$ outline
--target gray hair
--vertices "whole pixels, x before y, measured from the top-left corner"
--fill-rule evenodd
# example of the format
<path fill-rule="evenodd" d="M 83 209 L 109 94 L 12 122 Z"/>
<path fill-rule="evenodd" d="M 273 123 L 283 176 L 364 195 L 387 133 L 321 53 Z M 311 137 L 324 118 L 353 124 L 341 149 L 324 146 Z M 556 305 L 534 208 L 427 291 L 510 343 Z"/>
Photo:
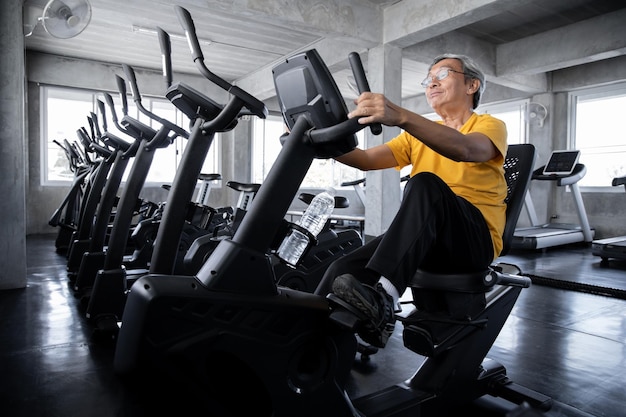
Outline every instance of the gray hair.
<path fill-rule="evenodd" d="M 477 79 L 480 83 L 479 89 L 475 93 L 473 97 L 473 109 L 477 108 L 480 102 L 480 100 L 485 89 L 485 75 L 473 60 L 467 56 L 456 54 L 443 54 L 436 57 L 433 61 L 428 70 L 430 71 L 434 65 L 445 59 L 455 59 L 462 63 L 462 67 L 461 71 L 466 74 L 465 77 L 472 79 Z"/>

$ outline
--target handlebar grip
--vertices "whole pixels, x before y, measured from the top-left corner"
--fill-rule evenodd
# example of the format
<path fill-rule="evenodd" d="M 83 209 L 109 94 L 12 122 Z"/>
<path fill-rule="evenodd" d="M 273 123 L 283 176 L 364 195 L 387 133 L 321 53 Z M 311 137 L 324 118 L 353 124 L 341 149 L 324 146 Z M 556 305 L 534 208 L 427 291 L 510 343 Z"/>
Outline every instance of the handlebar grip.
<path fill-rule="evenodd" d="M 513 274 L 502 272 L 498 272 L 494 271 L 492 272 L 496 278 L 496 283 L 503 285 L 514 286 L 525 288 L 529 288 L 532 283 L 530 277 Z"/>
<path fill-rule="evenodd" d="M 97 115 L 93 112 L 90 112 L 92 120 L 93 120 L 93 126 L 95 129 L 95 133 L 96 133 L 98 138 L 102 136 L 102 134 L 99 127 L 99 123 Z"/>
<path fill-rule="evenodd" d="M 193 60 L 196 61 L 197 59 L 204 60 L 204 59 L 196 33 L 195 28 L 192 18 L 189 12 L 184 8 L 179 6 L 175 6 L 175 8 L 179 21 L 185 32 L 186 37 L 192 54 Z"/>
<path fill-rule="evenodd" d="M 95 137 L 94 124 L 92 118 L 89 116 L 87 117 L 89 126 L 90 126 L 90 130 L 91 136 L 89 136 L 88 132 L 85 129 L 85 134 L 93 139 Z"/>
<path fill-rule="evenodd" d="M 172 74 L 171 51 L 171 43 L 169 34 L 159 27 L 157 29 L 159 39 L 162 58 L 163 75 L 166 81 L 167 87 L 171 86 L 172 80 Z"/>
<path fill-rule="evenodd" d="M 367 92 L 371 91 L 369 85 L 361 59 L 359 54 L 355 52 L 351 52 L 348 57 L 357 86 L 359 93 Z M 380 123 L 375 123 L 370 125 L 370 129 L 372 134 L 377 135 L 382 132 L 382 127 Z"/>
<path fill-rule="evenodd" d="M 131 93 L 135 102 L 141 102 L 141 98 L 138 91 L 138 87 L 136 77 L 133 68 L 126 64 L 122 64 L 123 70 L 127 78 L 131 88 Z"/>
<path fill-rule="evenodd" d="M 83 146 L 88 149 L 90 149 L 91 141 L 87 132 L 84 131 L 84 129 L 78 129 L 76 133 Z"/>
<path fill-rule="evenodd" d="M 126 82 L 123 78 L 118 75 L 116 75 L 116 79 L 119 93 L 122 101 L 122 110 L 124 115 L 127 115 L 128 111 L 127 94 L 126 86 Z"/>
<path fill-rule="evenodd" d="M 105 103 L 101 100 L 98 99 L 98 106 L 100 113 L 102 116 L 102 125 L 105 131 L 107 130 L 106 113 L 105 107 Z"/>
<path fill-rule="evenodd" d="M 111 111 L 112 115 L 112 120 L 115 122 L 117 122 L 117 117 L 113 100 L 112 96 L 108 93 L 104 93 L 104 96 L 107 103 Z"/>

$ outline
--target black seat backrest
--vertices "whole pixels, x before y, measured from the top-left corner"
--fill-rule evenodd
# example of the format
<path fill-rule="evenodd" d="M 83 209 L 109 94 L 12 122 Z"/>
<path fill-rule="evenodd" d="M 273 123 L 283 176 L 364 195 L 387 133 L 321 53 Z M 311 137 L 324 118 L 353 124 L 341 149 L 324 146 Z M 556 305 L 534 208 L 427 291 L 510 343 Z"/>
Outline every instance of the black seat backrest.
<path fill-rule="evenodd" d="M 434 273 L 418 269 L 409 285 L 412 289 L 414 303 L 419 311 L 445 315 L 457 319 L 472 317 L 482 311 L 486 304 L 485 292 L 491 288 L 493 282 L 488 285 L 484 280 L 486 271 L 477 271 L 464 273 L 448 274 Z M 503 236 L 503 249 L 500 256 L 505 255 L 510 248 L 512 239 L 531 179 L 535 160 L 535 147 L 530 144 L 511 144 L 508 148 L 504 163 L 505 177 L 507 185 L 506 210 L 506 221 Z"/>
<path fill-rule="evenodd" d="M 530 144 L 512 144 L 508 146 L 507 154 L 504 162 L 505 176 L 507 184 L 507 196 L 505 200 L 507 204 L 506 215 L 506 222 L 503 237 L 503 247 L 500 256 L 507 254 L 511 246 L 512 239 L 522 208 L 524 204 L 525 196 L 531 180 L 535 161 L 536 153 L 534 145 Z"/>
<path fill-rule="evenodd" d="M 512 239 L 519 216 L 524 203 L 526 193 L 531 180 L 535 158 L 535 147 L 530 144 L 511 144 L 508 148 L 504 163 L 505 177 L 507 185 L 506 210 L 506 221 L 503 236 L 503 249 L 499 256 L 504 256 L 510 248 Z M 489 287 L 483 281 L 486 271 L 476 271 L 464 273 L 450 274 L 434 273 L 418 269 L 409 285 L 413 288 L 419 288 L 422 292 L 426 289 L 435 291 L 477 293 L 487 291 Z M 420 295 L 414 295 L 414 301 Z M 434 297 L 430 293 L 427 297 Z"/>

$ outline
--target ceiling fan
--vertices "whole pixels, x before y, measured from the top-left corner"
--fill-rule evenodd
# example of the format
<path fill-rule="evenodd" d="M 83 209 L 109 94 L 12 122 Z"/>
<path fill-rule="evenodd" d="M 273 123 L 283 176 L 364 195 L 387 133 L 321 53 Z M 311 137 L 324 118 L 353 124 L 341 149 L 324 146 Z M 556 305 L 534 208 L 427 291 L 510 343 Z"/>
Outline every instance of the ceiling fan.
<path fill-rule="evenodd" d="M 81 33 L 88 25 L 91 19 L 92 9 L 88 0 L 50 0 L 43 6 L 35 1 L 27 1 L 24 6 L 24 29 L 26 37 L 31 36 L 39 23 L 43 26 L 44 30 L 50 35 L 56 38 L 63 39 L 71 38 Z"/>

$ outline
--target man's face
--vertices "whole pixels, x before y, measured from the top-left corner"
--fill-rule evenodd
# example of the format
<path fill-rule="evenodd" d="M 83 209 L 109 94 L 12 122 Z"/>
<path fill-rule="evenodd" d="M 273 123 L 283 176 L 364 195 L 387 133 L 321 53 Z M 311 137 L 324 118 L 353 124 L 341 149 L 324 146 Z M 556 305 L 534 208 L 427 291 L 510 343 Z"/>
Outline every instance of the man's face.
<path fill-rule="evenodd" d="M 444 59 L 433 66 L 430 71 L 425 80 L 427 82 L 426 89 L 426 97 L 430 106 L 436 111 L 446 104 L 464 103 L 468 96 L 468 89 L 470 86 L 470 80 L 467 80 L 463 72 L 461 62 L 455 59 Z"/>

